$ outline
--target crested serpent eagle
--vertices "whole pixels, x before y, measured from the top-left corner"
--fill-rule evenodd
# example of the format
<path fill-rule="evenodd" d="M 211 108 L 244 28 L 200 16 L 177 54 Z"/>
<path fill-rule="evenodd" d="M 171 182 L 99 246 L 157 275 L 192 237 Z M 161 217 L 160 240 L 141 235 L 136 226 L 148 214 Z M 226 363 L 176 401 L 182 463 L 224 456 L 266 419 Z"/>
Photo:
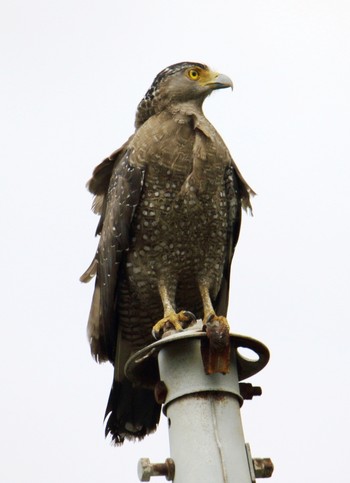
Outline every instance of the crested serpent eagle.
<path fill-rule="evenodd" d="M 222 338 L 228 338 L 227 308 L 228 304 L 230 267 L 240 228 L 242 208 L 250 208 L 250 195 L 254 194 L 241 175 L 221 137 L 203 114 L 202 105 L 206 97 L 214 90 L 232 87 L 232 81 L 226 76 L 213 71 L 203 64 L 191 62 L 183 62 L 168 67 L 159 73 L 137 108 L 134 134 L 117 150 L 96 167 L 87 187 L 94 196 L 93 209 L 100 217 L 96 233 L 100 236 L 97 252 L 90 266 L 80 279 L 85 282 L 96 276 L 95 288 L 88 323 L 88 335 L 92 353 L 98 362 L 109 361 L 114 365 L 114 379 L 106 411 L 106 431 L 117 445 L 126 439 L 140 439 L 157 428 L 161 406 L 156 402 L 152 388 L 136 387 L 124 376 L 124 366 L 130 355 L 161 336 L 165 330 L 180 330 L 191 324 L 193 318 L 202 319 L 209 339 L 219 346 Z"/>

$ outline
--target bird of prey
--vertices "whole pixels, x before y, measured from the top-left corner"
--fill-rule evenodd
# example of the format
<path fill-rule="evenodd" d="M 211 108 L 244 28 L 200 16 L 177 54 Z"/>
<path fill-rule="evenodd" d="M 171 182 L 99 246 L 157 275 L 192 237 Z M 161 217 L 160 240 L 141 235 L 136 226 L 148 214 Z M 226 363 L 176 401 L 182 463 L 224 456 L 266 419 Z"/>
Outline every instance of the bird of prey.
<path fill-rule="evenodd" d="M 106 435 L 110 434 L 114 443 L 121 444 L 126 439 L 140 439 L 156 429 L 160 413 L 160 406 L 156 401 L 145 374 L 143 387 L 136 387 L 124 376 L 124 366 L 130 355 L 150 343 L 170 329 L 178 331 L 192 323 L 192 319 L 202 319 L 210 340 L 219 347 L 220 341 L 228 336 L 227 312 L 231 261 L 239 234 L 242 208 L 250 208 L 250 195 L 255 194 L 242 177 L 221 137 L 203 114 L 202 105 L 205 98 L 215 90 L 232 87 L 232 82 L 228 76 L 210 70 L 208 66 L 193 62 L 182 62 L 168 67 L 159 73 L 137 108 L 134 134 L 117 150 L 96 167 L 87 187 L 94 196 L 93 209 L 100 217 L 96 233 L 100 236 L 97 251 L 92 263 L 81 278 L 84 283 L 97 276 L 88 323 L 88 336 L 93 356 L 100 362 L 109 360 L 114 366 L 114 379 L 106 411 Z"/>

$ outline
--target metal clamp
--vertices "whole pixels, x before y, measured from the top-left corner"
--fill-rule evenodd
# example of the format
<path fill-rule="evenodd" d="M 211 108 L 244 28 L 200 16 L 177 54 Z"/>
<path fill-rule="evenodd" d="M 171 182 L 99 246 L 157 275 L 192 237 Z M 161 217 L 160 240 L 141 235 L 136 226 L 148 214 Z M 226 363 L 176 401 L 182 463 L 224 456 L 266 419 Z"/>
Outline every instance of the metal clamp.
<path fill-rule="evenodd" d="M 147 383 L 147 387 L 154 387 L 159 379 L 158 366 L 157 359 L 159 351 L 165 346 L 176 343 L 183 339 L 189 340 L 194 338 L 199 340 L 207 337 L 206 333 L 201 330 L 187 329 L 183 331 L 163 338 L 143 348 L 127 360 L 125 367 L 125 374 L 128 379 L 137 384 L 145 385 L 144 374 L 148 374 Z M 236 354 L 238 375 L 239 381 L 246 379 L 260 372 L 267 364 L 269 360 L 269 352 L 267 347 L 261 342 L 249 337 L 237 334 L 230 334 L 230 338 L 232 347 Z M 242 356 L 237 349 L 246 348 L 254 352 L 257 356 L 257 360 L 250 360 Z"/>

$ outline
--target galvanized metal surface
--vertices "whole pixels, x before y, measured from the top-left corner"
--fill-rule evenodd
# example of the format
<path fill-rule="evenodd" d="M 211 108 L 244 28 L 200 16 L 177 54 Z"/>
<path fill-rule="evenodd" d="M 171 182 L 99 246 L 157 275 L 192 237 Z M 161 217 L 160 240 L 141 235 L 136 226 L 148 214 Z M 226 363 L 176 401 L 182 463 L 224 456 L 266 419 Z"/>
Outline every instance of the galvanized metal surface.
<path fill-rule="evenodd" d="M 227 374 L 213 374 L 208 376 L 204 373 L 200 349 L 200 340 L 192 338 L 184 339 L 179 339 L 176 344 L 170 344 L 163 347 L 158 356 L 160 377 L 167 389 L 166 397 L 164 401 L 164 412 L 166 413 L 169 403 L 180 397 L 188 395 L 194 395 L 197 399 L 202 392 L 225 393 L 230 393 L 236 398 L 241 406 L 243 402 L 240 392 L 236 367 L 236 355 L 235 351 L 231 351 L 231 361 L 230 372 Z"/>
<path fill-rule="evenodd" d="M 240 415 L 239 403 L 236 398 L 228 394 L 222 394 L 202 393 L 204 396 L 187 396 L 176 400 L 167 408 L 167 416 L 169 420 L 169 433 L 170 453 L 175 463 L 175 474 L 174 483 L 252 483 L 245 451 L 244 438 Z"/>
<path fill-rule="evenodd" d="M 255 461 L 248 457 L 244 437 L 240 413 L 240 407 L 243 402 L 243 398 L 240 392 L 239 380 L 244 379 L 258 372 L 267 364 L 269 357 L 268 349 L 261 343 L 246 336 L 231 335 L 231 362 L 229 374 L 205 374 L 201 353 L 201 339 L 206 336 L 203 332 L 188 330 L 162 339 L 135 354 L 126 364 L 125 373 L 132 380 L 137 381 L 138 374 L 144 372 L 147 367 L 154 367 L 154 358 L 158 356 L 159 370 L 156 375 L 154 384 L 156 397 L 159 402 L 164 404 L 163 410 L 169 422 L 170 461 L 174 462 L 175 468 L 173 479 L 174 483 L 253 483 L 256 477 L 265 477 L 271 468 L 267 462 L 264 468 L 258 468 L 260 460 Z M 151 476 L 159 475 L 159 469 L 169 478 L 165 464 L 153 465 L 144 459 L 139 465 L 139 475 L 147 482 Z M 257 361 L 248 361 L 237 351 L 237 347 L 246 347 L 257 353 Z M 259 388 L 245 386 L 247 397 L 260 393 Z"/>
<path fill-rule="evenodd" d="M 240 412 L 240 406 L 243 400 L 240 394 L 237 367 L 237 352 L 232 349 L 230 371 L 227 375 L 220 374 L 206 375 L 203 368 L 199 338 L 178 338 L 175 344 L 168 344 L 163 346 L 158 356 L 160 376 L 167 390 L 163 409 L 169 421 L 169 432 L 170 454 L 175 463 L 175 472 L 174 483 L 252 483 L 246 451 Z"/>

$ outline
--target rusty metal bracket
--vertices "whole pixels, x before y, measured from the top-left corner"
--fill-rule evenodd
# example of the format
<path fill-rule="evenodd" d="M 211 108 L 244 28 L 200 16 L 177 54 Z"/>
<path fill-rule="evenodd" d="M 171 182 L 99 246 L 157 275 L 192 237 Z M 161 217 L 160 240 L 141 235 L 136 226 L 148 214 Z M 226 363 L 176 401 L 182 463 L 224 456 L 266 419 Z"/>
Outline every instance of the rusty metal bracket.
<path fill-rule="evenodd" d="M 170 344 L 173 344 L 183 339 L 190 339 L 195 338 L 200 340 L 207 337 L 205 332 L 200 329 L 189 328 L 183 331 L 168 336 L 147 346 L 136 353 L 128 360 L 125 366 L 125 374 L 128 379 L 139 385 L 144 382 L 144 375 L 147 374 L 147 387 L 154 387 L 159 379 L 157 359 L 159 351 L 164 347 Z M 250 337 L 237 334 L 230 334 L 231 347 L 235 354 L 239 381 L 245 380 L 261 371 L 267 364 L 269 360 L 269 350 L 263 343 Z M 257 360 L 251 360 L 244 357 L 239 353 L 239 348 L 247 348 L 254 352 L 257 356 Z"/>

